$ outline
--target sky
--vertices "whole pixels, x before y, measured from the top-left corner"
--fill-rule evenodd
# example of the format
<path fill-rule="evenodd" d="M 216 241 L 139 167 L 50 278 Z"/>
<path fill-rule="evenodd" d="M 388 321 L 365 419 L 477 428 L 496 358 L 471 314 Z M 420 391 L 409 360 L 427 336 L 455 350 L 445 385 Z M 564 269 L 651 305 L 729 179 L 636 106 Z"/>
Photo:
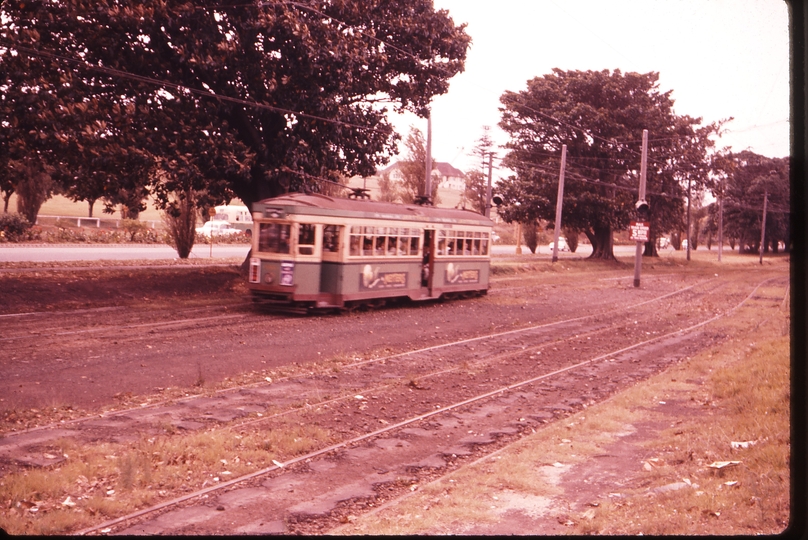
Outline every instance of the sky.
<path fill-rule="evenodd" d="M 661 91 L 671 90 L 675 113 L 703 119 L 704 124 L 733 117 L 715 147 L 739 151 L 747 149 L 770 157 L 786 157 L 789 153 L 789 58 L 788 9 L 784 0 L 496 0 L 434 0 L 436 9 L 446 9 L 456 24 L 465 23 L 472 40 L 464 72 L 451 79 L 449 92 L 432 100 L 432 159 L 447 162 L 464 171 L 474 168 L 478 160 L 470 155 L 485 126 L 490 126 L 494 141 L 501 146 L 508 138 L 497 126 L 500 119 L 499 98 L 505 90 L 523 91 L 528 80 L 550 73 L 553 68 L 565 70 L 615 70 L 644 73 L 658 72 Z M 391 117 L 398 132 L 405 137 L 412 125 L 426 134 L 427 121 L 410 114 Z M 497 148 L 499 158 L 505 151 Z"/>

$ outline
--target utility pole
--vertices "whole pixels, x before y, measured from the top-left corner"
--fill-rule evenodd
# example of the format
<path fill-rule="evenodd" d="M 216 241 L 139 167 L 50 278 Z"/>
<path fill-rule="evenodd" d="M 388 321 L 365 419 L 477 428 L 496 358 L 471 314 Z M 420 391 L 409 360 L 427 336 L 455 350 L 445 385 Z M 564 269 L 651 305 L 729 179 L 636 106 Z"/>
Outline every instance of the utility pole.
<path fill-rule="evenodd" d="M 640 180 L 637 207 L 638 211 L 642 205 L 647 205 L 645 200 L 646 192 L 647 155 L 648 133 L 648 129 L 643 130 L 641 164 Z M 642 250 L 645 243 L 640 240 L 636 240 L 635 259 L 634 287 L 640 287 L 640 280 L 642 256 Z"/>
<path fill-rule="evenodd" d="M 718 262 L 722 262 L 723 240 L 723 200 L 724 178 L 721 179 L 721 184 L 718 203 L 719 205 L 718 212 L 719 210 L 718 223 Z"/>
<path fill-rule="evenodd" d="M 492 197 L 492 172 L 493 152 L 489 152 L 488 155 L 489 158 L 488 163 L 488 174 L 486 196 L 485 216 L 490 218 L 491 203 Z"/>
<path fill-rule="evenodd" d="M 425 191 L 424 196 L 431 204 L 431 194 L 432 190 L 431 183 L 432 160 L 431 153 L 432 133 L 431 116 L 431 111 L 429 111 L 427 118 L 428 125 L 427 128 L 426 154 L 425 165 Z"/>
<path fill-rule="evenodd" d="M 521 240 L 522 235 L 521 230 L 521 223 L 517 221 L 515 229 L 516 243 L 516 248 L 515 253 L 518 255 L 522 255 Z"/>
<path fill-rule="evenodd" d="M 687 230 L 686 235 L 687 239 L 686 258 L 689 262 L 691 258 L 691 238 L 690 240 L 691 232 L 691 188 L 692 180 L 688 177 L 688 187 L 687 192 L 688 196 L 687 217 Z"/>
<path fill-rule="evenodd" d="M 767 212 L 768 189 L 766 187 L 764 194 L 764 200 L 762 220 L 762 225 L 760 247 L 759 251 L 760 257 L 759 263 L 762 265 L 764 248 L 765 246 L 765 232 Z"/>
<path fill-rule="evenodd" d="M 552 262 L 556 262 L 558 259 L 558 247 L 561 223 L 564 186 L 565 168 L 566 162 L 567 146 L 565 143 L 562 147 L 562 151 L 557 199 L 554 234 L 554 244 L 552 258 Z"/>

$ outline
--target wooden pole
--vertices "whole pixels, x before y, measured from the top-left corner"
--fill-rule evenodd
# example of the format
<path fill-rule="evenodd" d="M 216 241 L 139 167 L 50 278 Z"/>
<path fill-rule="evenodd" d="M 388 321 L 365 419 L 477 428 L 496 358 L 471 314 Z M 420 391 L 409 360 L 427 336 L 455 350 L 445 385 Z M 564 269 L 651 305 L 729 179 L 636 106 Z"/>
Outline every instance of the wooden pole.
<path fill-rule="evenodd" d="M 432 160 L 431 153 L 432 135 L 431 114 L 431 110 L 427 117 L 428 124 L 427 129 L 426 154 L 425 165 L 425 190 L 424 197 L 431 202 L 431 191 L 432 193 L 431 182 Z"/>
<path fill-rule="evenodd" d="M 767 212 L 767 208 L 768 190 L 766 189 L 764 193 L 764 200 L 762 220 L 762 225 L 760 247 L 759 252 L 760 256 L 760 260 L 759 262 L 762 266 L 764 248 L 765 246 L 765 232 Z"/>
<path fill-rule="evenodd" d="M 489 152 L 488 173 L 486 196 L 485 216 L 490 218 L 491 205 L 492 193 L 492 168 L 493 152 Z"/>
<path fill-rule="evenodd" d="M 718 201 L 719 205 L 718 212 L 719 210 L 718 223 L 718 261 L 721 262 L 722 260 L 723 242 L 723 177 L 721 183 L 721 187 Z"/>
<path fill-rule="evenodd" d="M 552 262 L 556 262 L 558 259 L 558 247 L 562 215 L 562 210 L 564 186 L 565 168 L 566 163 L 567 145 L 562 145 L 562 152 L 560 169 L 556 211 L 554 234 L 554 245 L 552 257 Z"/>
<path fill-rule="evenodd" d="M 691 249 L 691 188 L 692 182 L 690 178 L 688 180 L 688 185 L 687 194 L 688 198 L 687 215 L 687 229 L 686 234 L 687 240 L 686 257 L 687 261 L 690 261 L 691 257 L 690 253 Z"/>
<path fill-rule="evenodd" d="M 522 255 L 521 240 L 521 223 L 517 221 L 516 226 L 516 249 L 515 253 L 518 255 Z"/>

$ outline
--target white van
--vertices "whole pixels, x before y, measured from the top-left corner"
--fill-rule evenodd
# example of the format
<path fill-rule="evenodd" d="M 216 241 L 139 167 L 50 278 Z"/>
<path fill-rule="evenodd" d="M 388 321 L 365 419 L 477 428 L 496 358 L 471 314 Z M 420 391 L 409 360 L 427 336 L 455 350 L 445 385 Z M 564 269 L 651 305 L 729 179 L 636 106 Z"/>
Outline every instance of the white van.
<path fill-rule="evenodd" d="M 231 224 L 234 228 L 244 231 L 247 236 L 251 236 L 253 226 L 253 222 L 251 213 L 247 207 L 242 205 L 223 205 L 215 207 L 215 214 L 213 219 L 217 220 L 226 221 Z"/>

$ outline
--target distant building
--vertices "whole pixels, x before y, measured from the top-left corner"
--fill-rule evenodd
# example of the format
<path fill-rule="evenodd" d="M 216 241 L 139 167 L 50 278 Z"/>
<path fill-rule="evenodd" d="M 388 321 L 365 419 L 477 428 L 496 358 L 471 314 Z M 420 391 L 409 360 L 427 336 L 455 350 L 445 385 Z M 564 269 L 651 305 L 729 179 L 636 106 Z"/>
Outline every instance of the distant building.
<path fill-rule="evenodd" d="M 438 197 L 439 201 L 437 206 L 453 208 L 459 206 L 465 191 L 466 183 L 465 173 L 447 163 L 434 161 L 432 174 L 433 182 L 438 182 Z M 403 179 L 399 162 L 395 162 L 387 167 L 378 171 L 374 176 L 363 178 L 358 176 L 349 179 L 348 185 L 351 187 L 368 189 L 372 200 L 380 200 L 381 192 L 379 185 L 379 180 L 383 175 L 388 174 L 390 179 L 395 183 L 400 183 Z"/>
<path fill-rule="evenodd" d="M 450 164 L 445 162 L 433 162 L 433 168 L 432 173 L 433 181 L 437 181 L 440 188 L 461 192 L 465 192 L 466 178 L 464 173 Z M 400 162 L 396 162 L 377 172 L 376 176 L 381 176 L 385 174 L 389 174 L 390 179 L 396 182 L 400 182 L 403 178 L 400 168 Z"/>

